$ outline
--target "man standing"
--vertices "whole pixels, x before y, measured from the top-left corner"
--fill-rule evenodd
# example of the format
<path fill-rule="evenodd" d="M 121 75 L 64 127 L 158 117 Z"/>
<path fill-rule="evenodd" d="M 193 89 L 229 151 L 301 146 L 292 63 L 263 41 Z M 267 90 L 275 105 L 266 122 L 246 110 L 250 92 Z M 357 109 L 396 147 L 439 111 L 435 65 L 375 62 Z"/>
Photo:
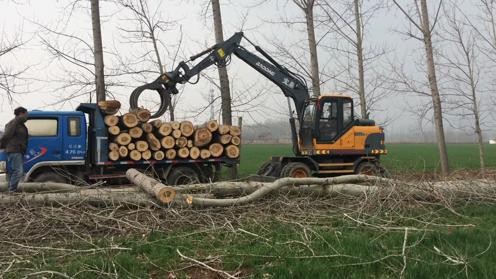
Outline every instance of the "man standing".
<path fill-rule="evenodd" d="M 24 107 L 19 107 L 14 110 L 15 118 L 8 123 L 5 127 L 4 134 L 0 142 L 0 148 L 5 148 L 5 152 L 7 153 L 7 163 L 10 167 L 9 182 L 9 192 L 16 192 L 19 183 L 23 175 L 23 157 L 27 149 L 28 137 L 28 131 L 24 123 L 27 121 L 28 115 L 27 111 Z"/>

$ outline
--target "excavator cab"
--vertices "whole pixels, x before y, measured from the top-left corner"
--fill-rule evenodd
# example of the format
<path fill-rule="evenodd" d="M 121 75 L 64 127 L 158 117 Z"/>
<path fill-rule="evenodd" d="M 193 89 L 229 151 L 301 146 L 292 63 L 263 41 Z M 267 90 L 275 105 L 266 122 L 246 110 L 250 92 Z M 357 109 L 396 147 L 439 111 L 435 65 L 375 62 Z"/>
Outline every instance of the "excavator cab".
<path fill-rule="evenodd" d="M 323 95 L 309 101 L 304 111 L 301 123 L 300 136 L 300 150 L 312 150 L 316 146 L 313 144 L 328 144 L 336 142 L 345 131 L 349 130 L 352 125 L 354 118 L 353 105 L 353 101 L 350 97 L 336 94 L 331 94 L 327 95 Z"/>

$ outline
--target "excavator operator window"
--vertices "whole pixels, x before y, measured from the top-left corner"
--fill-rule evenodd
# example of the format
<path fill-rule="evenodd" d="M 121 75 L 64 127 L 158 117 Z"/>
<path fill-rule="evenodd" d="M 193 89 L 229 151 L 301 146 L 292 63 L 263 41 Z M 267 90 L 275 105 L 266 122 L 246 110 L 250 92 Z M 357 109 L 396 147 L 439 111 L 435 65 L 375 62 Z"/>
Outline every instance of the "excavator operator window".
<path fill-rule="evenodd" d="M 323 103 L 319 121 L 319 142 L 329 142 L 333 140 L 336 136 L 338 131 L 338 104 L 337 100 L 330 100 Z"/>
<path fill-rule="evenodd" d="M 314 123 L 315 111 L 315 105 L 313 104 L 309 104 L 305 109 L 303 119 L 303 128 L 313 128 Z"/>
<path fill-rule="evenodd" d="M 347 127 L 353 120 L 353 108 L 351 100 L 347 100 L 343 102 L 343 127 Z"/>

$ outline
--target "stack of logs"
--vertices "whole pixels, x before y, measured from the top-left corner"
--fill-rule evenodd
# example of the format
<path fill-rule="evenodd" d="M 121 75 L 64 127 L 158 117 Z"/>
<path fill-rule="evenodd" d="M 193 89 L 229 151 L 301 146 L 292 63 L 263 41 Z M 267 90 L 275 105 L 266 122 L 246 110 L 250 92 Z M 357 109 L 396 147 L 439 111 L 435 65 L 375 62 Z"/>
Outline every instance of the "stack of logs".
<path fill-rule="evenodd" d="M 219 125 L 217 121 L 213 120 L 197 127 L 190 121 L 180 121 L 164 122 L 158 118 L 149 122 L 151 113 L 145 109 L 138 109 L 119 116 L 115 115 L 120 107 L 120 102 L 113 100 L 98 102 L 99 109 L 105 114 L 104 121 L 108 129 L 109 141 L 109 159 L 113 161 L 126 160 L 132 160 L 136 161 L 145 160 L 201 159 L 217 158 L 225 156 L 231 159 L 237 159 L 240 154 L 239 146 L 241 142 L 240 136 L 242 131 L 236 126 Z"/>

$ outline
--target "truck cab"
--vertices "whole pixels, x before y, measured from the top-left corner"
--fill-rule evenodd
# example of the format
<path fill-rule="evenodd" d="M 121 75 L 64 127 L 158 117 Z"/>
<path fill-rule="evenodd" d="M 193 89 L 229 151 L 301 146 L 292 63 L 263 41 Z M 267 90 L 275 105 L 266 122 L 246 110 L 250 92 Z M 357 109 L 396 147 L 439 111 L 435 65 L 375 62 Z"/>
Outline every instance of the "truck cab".
<path fill-rule="evenodd" d="M 60 111 L 35 111 L 29 111 L 29 117 L 25 124 L 28 130 L 29 137 L 27 150 L 24 156 L 24 181 L 45 181 L 51 176 L 53 176 L 52 180 L 58 182 L 66 182 L 56 176 L 54 167 L 59 166 L 84 166 L 85 164 L 87 139 L 86 120 L 83 112 L 75 111 L 74 112 L 68 111 L 64 112 Z M 4 173 L 7 171 L 6 154 L 0 150 L 0 173 Z"/>

